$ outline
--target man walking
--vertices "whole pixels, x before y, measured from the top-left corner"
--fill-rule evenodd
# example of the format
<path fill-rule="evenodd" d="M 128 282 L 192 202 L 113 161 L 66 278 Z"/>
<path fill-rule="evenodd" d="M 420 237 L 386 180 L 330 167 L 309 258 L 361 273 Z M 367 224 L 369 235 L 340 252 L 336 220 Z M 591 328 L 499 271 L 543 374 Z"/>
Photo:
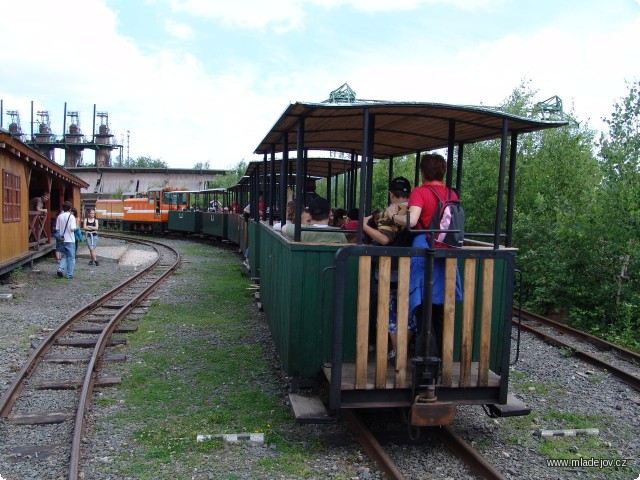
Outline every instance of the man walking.
<path fill-rule="evenodd" d="M 70 201 L 65 201 L 62 206 L 63 212 L 57 217 L 56 226 L 56 231 L 58 232 L 63 243 L 62 252 L 62 258 L 58 266 L 57 275 L 61 277 L 65 276 L 65 269 L 67 279 L 73 278 L 75 263 L 75 231 L 77 228 L 75 217 L 70 212 L 72 205 Z"/>

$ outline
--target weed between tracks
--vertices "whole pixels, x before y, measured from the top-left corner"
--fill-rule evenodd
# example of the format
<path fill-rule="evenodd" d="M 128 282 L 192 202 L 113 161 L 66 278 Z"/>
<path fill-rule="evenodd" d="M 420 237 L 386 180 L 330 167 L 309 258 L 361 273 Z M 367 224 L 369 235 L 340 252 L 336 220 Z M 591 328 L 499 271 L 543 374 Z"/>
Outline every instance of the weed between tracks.
<path fill-rule="evenodd" d="M 130 432 L 122 441 L 126 446 L 106 464 L 97 467 L 105 473 L 121 478 L 149 479 L 168 478 L 291 478 L 308 478 L 312 476 L 308 464 L 323 453 L 317 435 L 307 436 L 309 432 L 296 425 L 277 388 L 277 379 L 261 345 L 250 333 L 262 327 L 252 302 L 252 291 L 246 289 L 250 282 L 241 273 L 238 259 L 224 251 L 206 245 L 183 247 L 184 263 L 160 294 L 161 300 L 153 303 L 147 315 L 138 322 L 138 332 L 130 336 L 122 386 L 104 391 L 99 403 L 112 413 L 98 422 L 97 428 Z M 197 434 L 247 433 L 265 432 L 265 446 L 227 445 L 221 439 L 196 443 Z M 347 471 L 331 478 L 351 478 L 354 472 Z"/>
<path fill-rule="evenodd" d="M 531 434 L 536 430 L 541 428 L 558 430 L 571 429 L 584 429 L 597 428 L 602 432 L 612 428 L 618 433 L 622 445 L 628 442 L 630 436 L 621 425 L 615 425 L 615 419 L 606 415 L 583 415 L 570 412 L 560 412 L 550 408 L 544 408 L 545 398 L 566 394 L 560 385 L 551 383 L 531 382 L 524 373 L 514 370 L 510 374 L 512 390 L 516 392 L 526 392 L 543 401 L 537 403 L 540 407 L 527 416 L 504 418 L 500 420 L 500 436 L 506 444 L 517 444 L 535 451 L 549 459 L 569 459 L 588 458 L 610 459 L 635 458 L 634 454 L 626 450 L 618 451 L 601 436 L 561 437 L 538 437 Z M 632 478 L 633 464 L 624 468 L 606 470 L 607 478 Z M 592 469 L 583 474 L 583 478 L 602 478 L 603 471 Z"/>

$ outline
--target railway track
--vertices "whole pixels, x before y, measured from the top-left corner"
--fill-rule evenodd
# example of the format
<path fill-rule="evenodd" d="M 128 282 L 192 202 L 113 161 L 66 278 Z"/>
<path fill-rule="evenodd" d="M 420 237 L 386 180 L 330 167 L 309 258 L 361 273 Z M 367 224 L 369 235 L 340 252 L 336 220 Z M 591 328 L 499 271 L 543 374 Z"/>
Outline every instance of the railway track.
<path fill-rule="evenodd" d="M 0 399 L 0 416 L 8 428 L 46 428 L 47 444 L 13 446 L 17 455 L 34 457 L 52 455 L 69 455 L 68 479 L 73 480 L 79 479 L 82 441 L 94 388 L 118 384 L 120 378 L 106 376 L 101 372 L 104 362 L 124 360 L 124 355 L 107 354 L 107 348 L 125 343 L 124 339 L 113 338 L 113 333 L 126 333 L 135 331 L 136 327 L 120 326 L 121 321 L 130 316 L 137 316 L 140 306 L 156 287 L 179 266 L 180 256 L 176 250 L 161 243 L 145 239 L 134 239 L 126 237 L 126 241 L 151 246 L 157 253 L 156 260 L 143 270 L 106 293 L 98 299 L 78 310 L 56 328 L 38 345 L 33 345 L 34 349 L 12 383 Z M 124 238 L 112 235 L 102 235 L 111 238 Z"/>
<path fill-rule="evenodd" d="M 343 414 L 345 421 L 356 440 L 367 454 L 371 460 L 383 474 L 385 479 L 394 480 L 404 480 L 405 476 L 395 464 L 372 432 L 367 426 L 361 415 L 355 411 L 347 410 Z M 447 449 L 469 468 L 471 472 L 479 478 L 490 480 L 502 480 L 506 478 L 477 451 L 451 429 L 447 427 L 434 427 L 426 429 L 429 433 L 434 435 Z"/>
<path fill-rule="evenodd" d="M 594 336 L 536 314 L 522 310 L 521 328 L 539 337 L 548 343 L 560 348 L 564 348 L 574 356 L 590 364 L 606 370 L 636 390 L 640 390 L 640 354 L 636 353 Z M 519 323 L 514 319 L 513 323 L 516 327 Z M 518 311 L 514 309 L 514 315 L 518 315 Z"/>

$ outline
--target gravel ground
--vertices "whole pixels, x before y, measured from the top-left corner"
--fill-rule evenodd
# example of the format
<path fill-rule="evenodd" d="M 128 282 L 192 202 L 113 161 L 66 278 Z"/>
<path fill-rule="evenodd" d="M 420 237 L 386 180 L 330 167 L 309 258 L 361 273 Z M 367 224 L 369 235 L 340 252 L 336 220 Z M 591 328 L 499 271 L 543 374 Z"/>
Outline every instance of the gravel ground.
<path fill-rule="evenodd" d="M 636 479 L 640 473 L 638 462 L 640 447 L 640 404 L 639 394 L 606 373 L 598 371 L 523 333 L 520 360 L 514 368 L 515 393 L 535 410 L 530 416 L 506 419 L 493 419 L 485 416 L 479 406 L 459 408 L 453 429 L 474 445 L 508 478 L 519 479 L 609 478 Z M 0 287 L 0 293 L 13 293 L 14 300 L 0 302 L 0 395 L 4 392 L 30 351 L 29 344 L 43 338 L 47 331 L 70 314 L 135 271 L 139 262 L 101 263 L 99 267 L 89 267 L 86 259 L 79 259 L 74 280 L 58 279 L 55 275 L 56 262 L 50 258 L 37 263 L 34 271 L 23 270 L 7 279 Z M 536 428 L 548 429 L 559 428 L 552 412 L 595 418 L 600 430 L 596 440 L 607 447 L 609 453 L 601 458 L 620 458 L 633 460 L 633 470 L 581 468 L 551 468 L 546 466 L 545 457 L 538 452 L 545 441 L 534 435 Z M 318 433 L 328 444 L 327 455 L 310 465 L 308 478 L 321 479 L 339 478 L 345 469 L 358 472 L 354 479 L 377 479 L 382 478 L 358 447 L 347 441 L 341 443 L 335 438 L 349 438 L 342 424 L 327 426 L 299 426 L 292 423 L 292 434 L 301 439 Z M 83 468 L 86 479 L 104 480 L 116 478 L 102 473 L 100 466 L 136 452 L 128 429 L 113 430 L 101 423 L 102 416 L 127 409 L 123 403 L 92 404 L 90 427 L 86 435 L 88 450 Z M 474 478 L 442 447 L 429 440 L 425 445 L 388 445 L 391 455 L 409 480 Z M 261 458 L 278 455 L 269 445 L 256 446 L 240 445 L 227 448 L 219 454 L 205 457 L 198 471 L 181 471 L 180 466 L 172 465 L 171 478 L 222 478 L 221 471 L 229 478 L 252 479 L 252 465 Z M 13 445 L 33 443 L 31 429 L 25 428 L 14 437 L 7 438 L 0 421 L 0 476 L 7 480 L 65 478 L 56 461 L 56 454 L 39 461 L 17 459 L 9 449 Z M 256 310 L 254 338 L 246 340 L 261 344 L 265 351 L 275 353 L 266 324 Z M 263 379 L 263 388 L 279 392 L 285 402 L 287 382 L 277 370 L 274 363 L 273 376 Z M 167 293 L 188 276 L 174 276 L 154 294 L 163 302 L 189 301 L 170 297 Z M 585 445 L 595 437 L 574 437 L 571 443 L 574 452 L 584 452 Z M 196 264 L 200 259 L 186 257 L 182 269 Z M 116 242 L 101 238 L 102 247 Z M 175 246 L 185 244 L 178 240 L 167 240 Z M 126 351 L 129 358 L 135 358 L 136 351 Z"/>

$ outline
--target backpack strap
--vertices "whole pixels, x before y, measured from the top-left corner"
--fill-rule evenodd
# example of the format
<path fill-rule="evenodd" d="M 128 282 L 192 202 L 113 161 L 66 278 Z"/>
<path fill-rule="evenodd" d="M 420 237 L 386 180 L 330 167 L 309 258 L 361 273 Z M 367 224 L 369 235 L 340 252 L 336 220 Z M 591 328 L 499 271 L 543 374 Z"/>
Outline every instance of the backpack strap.
<path fill-rule="evenodd" d="M 444 202 L 437 190 L 431 185 L 426 185 L 426 188 L 431 191 L 439 202 Z"/>
<path fill-rule="evenodd" d="M 70 219 L 71 214 L 70 212 L 66 223 L 62 233 L 62 236 L 63 238 L 65 233 Z"/>
<path fill-rule="evenodd" d="M 432 185 L 426 185 L 426 189 L 427 187 L 436 197 L 438 201 L 443 203 L 446 201 L 450 201 L 452 198 L 452 193 L 453 189 L 445 186 L 446 192 L 447 192 L 447 196 L 446 200 L 442 198 L 438 192 L 437 188 L 436 190 Z"/>

